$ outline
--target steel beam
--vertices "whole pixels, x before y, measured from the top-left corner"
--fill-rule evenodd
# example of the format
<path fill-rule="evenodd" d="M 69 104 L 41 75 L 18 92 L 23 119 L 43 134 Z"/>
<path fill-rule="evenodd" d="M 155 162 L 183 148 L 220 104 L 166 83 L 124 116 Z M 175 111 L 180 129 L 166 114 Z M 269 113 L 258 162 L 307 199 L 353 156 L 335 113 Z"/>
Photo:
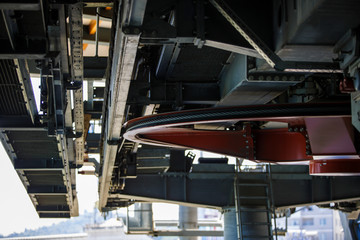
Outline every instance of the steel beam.
<path fill-rule="evenodd" d="M 72 186 L 76 186 L 75 172 L 70 169 L 70 166 L 71 162 L 76 165 L 76 159 L 77 158 L 73 159 L 74 155 L 69 154 L 73 154 L 72 147 L 68 148 L 68 145 L 72 144 L 73 142 L 61 134 L 57 134 L 57 143 L 58 149 L 61 154 L 64 166 L 63 172 L 64 178 L 64 188 L 67 193 L 68 196 L 67 201 L 70 207 L 71 211 L 71 216 L 78 216 L 79 214 L 77 196 L 77 194 L 76 189 Z M 68 144 L 68 140 L 70 141 Z"/>
<path fill-rule="evenodd" d="M 30 171 L 36 171 L 47 170 L 45 171 L 54 170 L 63 170 L 64 167 L 62 159 L 15 159 L 14 162 L 14 166 L 15 170 Z"/>
<path fill-rule="evenodd" d="M 233 175 L 232 173 L 222 174 L 216 175 L 207 173 L 201 174 L 177 174 L 163 174 L 161 175 L 157 174 L 139 175 L 134 179 L 127 179 L 124 190 L 119 192 L 119 194 L 111 197 L 115 197 L 139 200 L 156 201 L 174 203 L 190 203 L 195 206 L 204 207 L 211 207 L 220 208 L 230 203 L 234 204 L 232 191 Z"/>
<path fill-rule="evenodd" d="M 42 39 L 29 39 L 26 43 L 26 49 L 24 44 L 15 51 L 13 50 L 9 41 L 1 38 L 0 43 L 0 59 L 42 59 L 48 56 L 54 54 L 52 53 L 47 51 L 46 47 L 47 45 L 46 40 Z"/>
<path fill-rule="evenodd" d="M 70 218 L 70 213 L 39 213 L 39 217 L 42 218 Z"/>
<path fill-rule="evenodd" d="M 228 172 L 193 172 L 189 173 L 181 173 L 149 174 L 138 175 L 136 179 L 127 179 L 124 190 L 110 195 L 112 198 L 129 199 L 185 204 L 193 206 L 211 207 L 220 209 L 226 206 L 234 206 L 234 200 L 233 183 L 234 173 Z M 322 204 L 334 202 L 353 201 L 360 200 L 360 190 L 353 187 L 360 184 L 360 177 L 325 177 L 309 176 L 307 166 L 299 165 L 285 166 L 287 165 L 273 165 L 271 182 L 273 190 L 274 200 L 274 204 L 276 208 L 285 208 L 305 205 Z M 257 179 L 263 179 L 265 173 L 253 172 L 243 172 L 238 175 L 243 182 L 252 182 Z"/>
<path fill-rule="evenodd" d="M 125 117 L 124 113 L 135 60 L 140 37 L 140 32 L 137 34 L 128 34 L 122 31 L 117 31 L 114 42 L 114 51 L 111 69 L 110 83 L 108 92 L 112 93 L 110 97 L 105 96 L 104 101 L 105 101 L 104 106 L 109 106 L 106 110 L 106 114 L 108 117 L 104 123 L 102 136 L 105 140 L 103 151 L 102 168 L 103 170 L 99 182 L 99 209 L 103 208 L 106 204 L 116 156 L 118 150 L 118 146 L 108 144 L 108 141 L 118 141 L 120 138 L 120 134 L 123 122 Z M 120 29 L 124 27 L 135 26 L 141 26 L 142 24 L 145 12 L 146 0 L 136 1 L 131 7 L 127 2 L 119 7 L 118 11 L 123 20 L 118 19 L 116 26 L 116 29 Z"/>
<path fill-rule="evenodd" d="M 261 58 L 261 55 L 255 50 L 240 46 L 230 44 L 226 43 L 219 42 L 211 40 L 206 40 L 204 44 L 206 46 L 212 47 L 226 51 L 229 51 L 235 53 L 242 54 L 248 56 L 259 58 Z"/>
<path fill-rule="evenodd" d="M 14 60 L 15 63 L 19 81 L 22 86 L 22 94 L 23 94 L 27 109 L 30 116 L 33 124 L 37 123 L 36 122 L 35 118 L 36 119 L 38 115 L 35 99 L 34 95 L 31 81 L 30 76 L 25 60 L 20 59 L 18 60 Z"/>
<path fill-rule="evenodd" d="M 26 115 L 27 116 L 22 115 L 22 116 L 17 115 L 15 116 L 4 115 L 0 115 L 0 127 L 1 129 L 16 128 L 14 129 L 23 128 L 36 129 L 31 120 L 30 116 Z"/>
<path fill-rule="evenodd" d="M 67 25 L 66 21 L 65 6 L 63 5 L 54 5 L 58 8 L 59 20 L 59 32 L 60 46 L 61 66 L 61 71 L 63 75 L 65 75 L 69 74 L 69 59 L 68 52 L 69 52 L 68 48 L 67 29 L 66 25 Z"/>
<path fill-rule="evenodd" d="M 37 206 L 36 207 L 36 211 L 39 213 L 70 213 L 70 209 L 68 205 L 39 205 Z"/>
<path fill-rule="evenodd" d="M 17 20 L 10 16 L 14 16 L 14 12 L 10 10 L 1 10 L 1 12 L 4 23 L 10 44 L 13 51 L 16 51 L 16 42 L 18 35 L 18 30 L 16 21 Z"/>
<path fill-rule="evenodd" d="M 46 55 L 45 51 L 36 51 L 36 50 L 32 52 L 17 52 L 7 51 L 3 50 L 4 48 L 0 50 L 0 59 L 38 59 L 42 59 L 46 57 Z M 45 42 L 44 43 L 45 45 Z"/>
<path fill-rule="evenodd" d="M 167 44 L 163 46 L 162 47 L 161 52 L 156 70 L 156 74 L 159 79 L 165 78 L 166 74 L 166 71 L 169 65 L 175 46 L 174 42 L 173 44 Z"/>
<path fill-rule="evenodd" d="M 28 186 L 27 190 L 28 194 L 41 195 L 66 195 L 67 193 L 67 191 L 66 186 L 62 185 L 58 185 L 60 186 Z"/>
<path fill-rule="evenodd" d="M 0 5 L 0 9 L 7 10 L 11 10 L 30 11 L 37 11 L 41 9 L 41 7 L 39 1 L 40 0 L 10 0 L 6 1 L 1 1 Z"/>
<path fill-rule="evenodd" d="M 220 230 L 169 230 L 167 231 L 154 231 L 152 234 L 152 235 L 157 236 L 174 236 L 191 237 L 195 237 L 199 236 L 200 237 L 204 236 L 221 237 L 224 235 L 224 231 Z"/>

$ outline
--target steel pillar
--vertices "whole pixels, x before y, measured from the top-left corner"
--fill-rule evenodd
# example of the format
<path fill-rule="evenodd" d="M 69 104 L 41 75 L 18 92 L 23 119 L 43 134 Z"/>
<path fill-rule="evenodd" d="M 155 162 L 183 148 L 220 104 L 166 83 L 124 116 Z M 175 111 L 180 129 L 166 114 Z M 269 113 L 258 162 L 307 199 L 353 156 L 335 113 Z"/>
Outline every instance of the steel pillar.
<path fill-rule="evenodd" d="M 179 208 L 179 228 L 184 230 L 191 229 L 196 229 L 198 228 L 197 223 L 197 208 L 195 207 L 189 207 L 180 205 Z M 184 236 L 180 237 L 180 240 L 195 240 L 199 239 L 195 236 Z"/>
<path fill-rule="evenodd" d="M 349 220 L 346 213 L 339 211 L 338 212 L 340 219 L 341 224 L 344 231 L 344 239 L 351 239 L 351 234 L 349 226 Z"/>
<path fill-rule="evenodd" d="M 237 232 L 236 214 L 236 210 L 235 207 L 230 207 L 228 208 L 224 208 L 224 240 L 231 240 L 238 239 Z"/>
<path fill-rule="evenodd" d="M 152 214 L 149 214 L 150 212 L 152 213 L 152 203 L 141 203 L 135 206 L 135 218 L 139 223 L 141 227 L 146 228 L 152 228 L 153 223 Z"/>

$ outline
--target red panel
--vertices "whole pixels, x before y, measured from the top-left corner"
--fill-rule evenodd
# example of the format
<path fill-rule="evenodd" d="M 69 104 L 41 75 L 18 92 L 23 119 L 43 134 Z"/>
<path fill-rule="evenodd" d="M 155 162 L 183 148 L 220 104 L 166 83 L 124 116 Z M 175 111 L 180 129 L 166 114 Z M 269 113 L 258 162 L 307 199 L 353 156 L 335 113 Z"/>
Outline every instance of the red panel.
<path fill-rule="evenodd" d="M 139 138 L 151 140 L 157 142 L 165 143 L 169 145 L 181 147 L 192 148 L 226 155 L 244 158 L 252 158 L 252 139 L 248 137 L 245 130 L 237 131 L 217 131 L 195 130 L 183 128 L 163 128 L 138 135 Z"/>
<path fill-rule="evenodd" d="M 336 176 L 347 176 L 360 175 L 360 159 L 331 159 L 329 160 L 314 160 L 310 161 L 309 167 L 309 171 L 310 175 L 315 175 Z"/>
<path fill-rule="evenodd" d="M 192 148 L 232 156 L 250 159 L 254 159 L 253 139 L 249 129 L 237 131 L 216 131 L 196 130 L 184 128 L 162 128 L 138 135 L 139 138 L 149 140 L 156 143 L 165 143 L 174 147 L 181 147 Z M 255 147 L 256 155 L 256 160 L 278 162 L 300 161 L 313 159 L 306 155 L 306 140 L 303 134 L 296 132 L 288 132 L 287 129 L 272 129 L 270 130 L 254 130 L 253 134 L 256 141 Z"/>
<path fill-rule="evenodd" d="M 256 142 L 255 147 L 256 155 L 256 160 L 263 161 L 287 162 L 292 161 L 296 161 L 309 160 L 313 157 L 306 155 L 306 138 L 302 133 L 298 132 L 288 132 L 288 129 L 271 129 L 267 130 L 253 130 Z"/>

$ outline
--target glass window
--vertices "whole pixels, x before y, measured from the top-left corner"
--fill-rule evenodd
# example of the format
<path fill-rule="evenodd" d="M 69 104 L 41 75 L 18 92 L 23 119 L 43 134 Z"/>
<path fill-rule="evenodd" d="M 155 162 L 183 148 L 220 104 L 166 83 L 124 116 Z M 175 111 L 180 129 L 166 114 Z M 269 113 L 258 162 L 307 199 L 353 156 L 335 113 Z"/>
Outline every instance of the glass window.
<path fill-rule="evenodd" d="M 289 225 L 292 226 L 299 226 L 300 224 L 300 220 L 296 219 L 292 219 L 292 221 L 291 219 Z"/>
<path fill-rule="evenodd" d="M 327 233 L 320 233 L 319 236 L 319 240 L 326 240 L 327 239 L 326 236 L 327 238 L 326 234 Z"/>
<path fill-rule="evenodd" d="M 320 225 L 326 225 L 326 218 L 321 218 L 320 221 Z"/>
<path fill-rule="evenodd" d="M 303 221 L 303 226 L 310 226 L 314 224 L 313 218 L 304 218 Z"/>

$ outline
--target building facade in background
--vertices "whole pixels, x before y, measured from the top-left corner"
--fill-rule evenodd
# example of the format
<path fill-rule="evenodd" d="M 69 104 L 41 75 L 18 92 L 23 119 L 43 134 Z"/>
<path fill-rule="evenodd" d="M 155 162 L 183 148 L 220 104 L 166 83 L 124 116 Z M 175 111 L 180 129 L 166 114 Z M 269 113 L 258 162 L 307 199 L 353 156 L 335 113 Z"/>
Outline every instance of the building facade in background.
<path fill-rule="evenodd" d="M 294 214 L 293 213 L 289 219 L 288 217 L 288 227 L 285 239 L 289 239 L 320 240 L 341 240 L 345 239 L 344 229 L 341 223 L 341 212 L 333 210 L 324 208 L 320 208 L 316 206 L 306 206 L 308 207 L 298 208 Z"/>

